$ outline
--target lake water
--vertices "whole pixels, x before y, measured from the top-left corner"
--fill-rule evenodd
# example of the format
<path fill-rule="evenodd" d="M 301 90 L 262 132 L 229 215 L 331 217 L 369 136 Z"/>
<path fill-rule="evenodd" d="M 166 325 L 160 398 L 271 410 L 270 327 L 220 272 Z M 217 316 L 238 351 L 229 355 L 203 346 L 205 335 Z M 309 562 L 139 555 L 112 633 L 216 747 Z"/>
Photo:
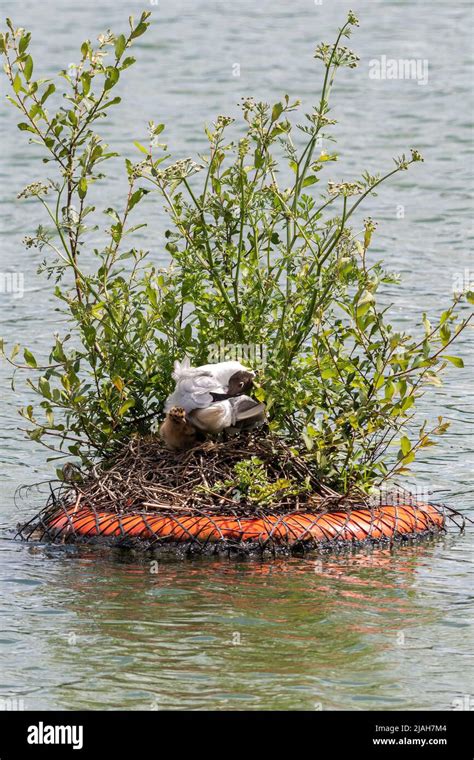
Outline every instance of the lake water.
<path fill-rule="evenodd" d="M 472 533 L 445 536 L 419 545 L 321 558 L 239 562 L 221 559 L 165 560 L 154 574 L 149 562 L 111 551 L 25 545 L 12 540 L 12 527 L 44 504 L 44 490 L 14 503 L 17 486 L 46 480 L 53 473 L 44 449 L 24 439 L 16 409 L 31 398 L 19 376 L 12 392 L 8 367 L 2 362 L 0 558 L 0 705 L 34 708 L 390 709 L 448 709 L 467 703 L 472 692 L 472 573 Z M 353 4 L 362 22 L 350 44 L 362 57 L 357 71 L 342 70 L 334 102 L 341 159 L 330 175 L 336 180 L 390 167 L 391 157 L 416 146 L 426 159 L 387 187 L 364 208 L 379 222 L 373 256 L 383 255 L 390 268 L 403 274 L 403 286 L 387 293 L 394 302 L 394 318 L 403 326 L 414 325 L 421 311 L 436 313 L 450 300 L 454 283 L 472 274 L 472 142 L 468 115 L 472 110 L 472 3 L 363 1 Z M 3 15 L 32 30 L 36 65 L 47 77 L 74 60 L 81 41 L 109 28 L 119 32 L 126 28 L 128 15 L 149 7 L 153 12 L 153 27 L 136 45 L 137 65 L 123 74 L 122 103 L 102 132 L 116 149 L 137 158 L 132 141 L 145 139 L 147 119 L 166 123 L 169 146 L 177 156 L 194 155 L 206 146 L 202 128 L 219 114 L 235 114 L 238 99 L 249 94 L 273 102 L 287 92 L 310 106 L 322 78 L 312 55 L 319 40 L 331 40 L 353 2 L 298 0 L 220 2 L 163 0 L 151 5 L 121 0 L 17 2 L 2 0 Z M 41 221 L 40 208 L 16 200 L 17 193 L 30 181 L 43 177 L 46 170 L 15 125 L 14 109 L 2 107 L 0 181 L 2 271 L 24 274 L 25 297 L 0 293 L 1 334 L 10 342 L 18 340 L 45 355 L 59 319 L 46 282 L 34 274 L 43 254 L 34 250 L 24 251 L 20 240 Z M 419 413 L 433 420 L 440 413 L 453 423 L 440 445 L 420 459 L 413 484 L 473 517 L 472 463 L 473 459 L 472 332 L 465 331 L 455 353 L 463 356 L 467 369 L 449 371 L 445 386 L 425 398 Z M 428 82 L 420 84 L 414 79 L 377 80 L 369 78 L 369 61 L 383 57 L 427 61 Z M 155 261 L 165 261 L 156 207 L 146 199 L 149 227 L 143 234 L 143 246 L 151 248 Z M 122 196 L 124 185 L 120 164 L 107 184 L 107 204 Z"/>

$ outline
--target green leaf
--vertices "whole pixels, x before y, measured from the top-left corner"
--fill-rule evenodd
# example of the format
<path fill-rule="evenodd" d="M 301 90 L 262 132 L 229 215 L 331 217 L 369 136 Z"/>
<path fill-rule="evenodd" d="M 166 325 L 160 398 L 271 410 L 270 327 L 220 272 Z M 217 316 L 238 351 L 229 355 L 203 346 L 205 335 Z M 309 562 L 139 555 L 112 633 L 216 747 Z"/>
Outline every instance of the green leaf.
<path fill-rule="evenodd" d="M 402 452 L 405 457 L 408 454 L 412 447 L 410 440 L 407 436 L 403 436 L 401 439 L 400 443 Z"/>
<path fill-rule="evenodd" d="M 446 310 L 441 314 L 440 321 L 440 325 L 442 325 L 447 321 L 450 316 L 450 309 Z"/>
<path fill-rule="evenodd" d="M 113 88 L 118 81 L 120 76 L 120 72 L 117 68 L 109 67 L 107 70 L 107 76 L 104 85 L 104 90 L 107 91 Z"/>
<path fill-rule="evenodd" d="M 91 310 L 92 317 L 99 318 L 102 316 L 104 308 L 104 304 L 105 305 L 103 301 L 99 301 L 92 305 Z"/>
<path fill-rule="evenodd" d="M 97 144 L 98 145 L 95 145 L 90 155 L 90 162 L 93 163 L 97 161 L 103 154 L 103 148 L 101 145 Z"/>
<path fill-rule="evenodd" d="M 134 30 L 133 30 L 131 34 L 131 38 L 134 39 L 142 35 L 147 29 L 149 24 L 147 23 L 140 22 Z"/>
<path fill-rule="evenodd" d="M 378 390 L 384 386 L 385 384 L 385 377 L 382 375 L 380 375 L 377 380 L 375 384 L 375 389 Z"/>
<path fill-rule="evenodd" d="M 357 320 L 358 320 L 366 315 L 370 308 L 371 304 L 369 301 L 358 306 L 356 312 L 356 316 Z"/>
<path fill-rule="evenodd" d="M 87 193 L 88 185 L 87 181 L 85 177 L 82 177 L 79 182 L 78 187 L 78 193 L 79 197 L 81 200 L 85 197 Z"/>
<path fill-rule="evenodd" d="M 425 331 L 425 334 L 428 335 L 430 334 L 432 330 L 432 326 L 430 321 L 428 319 L 426 313 L 423 313 L 423 323 Z"/>
<path fill-rule="evenodd" d="M 24 357 L 25 361 L 30 367 L 35 368 L 37 367 L 37 362 L 35 358 L 31 352 L 26 348 L 24 350 Z"/>
<path fill-rule="evenodd" d="M 120 223 L 120 218 L 116 210 L 110 207 L 106 209 L 105 209 L 104 213 L 113 218 L 116 222 Z"/>
<path fill-rule="evenodd" d="M 403 401 L 400 406 L 401 410 L 404 412 L 406 411 L 414 405 L 415 401 L 415 399 L 413 395 L 408 395 Z"/>
<path fill-rule="evenodd" d="M 121 65 L 122 70 L 127 68 L 132 65 L 136 62 L 136 59 L 133 57 L 128 57 L 124 59 Z"/>
<path fill-rule="evenodd" d="M 28 55 L 24 63 L 24 73 L 25 79 L 29 82 L 31 78 L 33 71 L 33 60 L 31 56 L 32 55 Z"/>
<path fill-rule="evenodd" d="M 26 123 L 22 122 L 17 124 L 18 129 L 19 129 L 22 131 L 29 131 L 35 133 L 36 133 L 33 127 L 30 125 Z"/>
<path fill-rule="evenodd" d="M 44 92 L 41 98 L 41 103 L 43 104 L 51 94 L 55 92 L 56 88 L 54 84 L 50 83 Z"/>
<path fill-rule="evenodd" d="M 188 322 L 185 326 L 183 333 L 184 334 L 184 338 L 187 344 L 191 344 L 190 343 L 192 339 L 192 325 Z"/>
<path fill-rule="evenodd" d="M 112 382 L 117 389 L 120 393 L 122 392 L 125 386 L 125 384 L 123 380 L 120 376 L 115 376 L 117 377 L 112 378 Z"/>
<path fill-rule="evenodd" d="M 126 40 L 125 36 L 122 34 L 117 37 L 115 44 L 115 54 L 118 60 L 121 57 L 126 47 Z"/>
<path fill-rule="evenodd" d="M 254 156 L 254 164 L 257 169 L 262 168 L 264 164 L 264 160 L 263 155 L 260 149 L 256 148 Z"/>
<path fill-rule="evenodd" d="M 372 237 L 372 231 L 369 227 L 365 230 L 364 237 L 364 249 L 368 249 L 370 245 Z"/>
<path fill-rule="evenodd" d="M 278 102 L 273 106 L 271 118 L 273 122 L 278 120 L 279 117 L 283 111 L 283 106 L 281 102 Z"/>
<path fill-rule="evenodd" d="M 453 356 L 443 355 L 442 358 L 449 361 L 450 362 L 455 366 L 459 368 L 464 368 L 464 363 L 462 358 Z"/>
<path fill-rule="evenodd" d="M 86 96 L 88 95 L 90 91 L 91 81 L 91 77 L 89 73 L 88 72 L 84 72 L 81 76 L 81 80 L 83 91 L 83 95 Z"/>
<path fill-rule="evenodd" d="M 27 33 L 21 37 L 18 48 L 19 50 L 20 55 L 24 53 L 28 46 L 31 38 L 31 33 Z"/>
<path fill-rule="evenodd" d="M 470 291 L 466 291 L 465 294 L 466 298 L 469 303 L 474 304 L 474 291 L 468 290 Z"/>
<path fill-rule="evenodd" d="M 51 390 L 50 385 L 48 381 L 45 377 L 41 377 L 38 383 L 39 389 L 42 395 L 46 398 L 51 398 Z"/>
<path fill-rule="evenodd" d="M 22 81 L 19 73 L 17 72 L 13 82 L 13 88 L 15 93 L 18 94 L 22 87 Z"/>
<path fill-rule="evenodd" d="M 118 412 L 119 416 L 121 417 L 131 408 L 135 406 L 135 400 L 133 399 L 128 399 L 120 408 Z"/>
<path fill-rule="evenodd" d="M 445 346 L 449 341 L 451 336 L 451 332 L 449 328 L 446 324 L 443 324 L 443 325 L 440 330 L 440 334 L 442 345 Z"/>
<path fill-rule="evenodd" d="M 221 183 L 217 177 L 213 176 L 211 179 L 212 185 L 213 190 L 216 195 L 220 195 L 222 191 L 222 187 Z"/>
<path fill-rule="evenodd" d="M 122 235 L 123 228 L 121 222 L 116 223 L 118 224 L 112 226 L 111 229 L 111 236 L 115 243 L 119 243 L 121 239 Z"/>
<path fill-rule="evenodd" d="M 131 195 L 129 205 L 129 210 L 133 209 L 133 208 L 142 198 L 145 195 L 150 191 L 148 190 L 143 188 L 139 188 Z"/>
<path fill-rule="evenodd" d="M 138 150 L 147 155 L 149 155 L 149 153 L 148 149 L 143 146 L 142 144 L 137 141 L 134 141 L 133 143 Z"/>
<path fill-rule="evenodd" d="M 43 428 L 35 428 L 37 429 L 27 431 L 27 434 L 31 440 L 38 441 L 36 442 L 40 441 L 44 432 Z"/>
<path fill-rule="evenodd" d="M 318 182 L 318 178 L 314 175 L 310 175 L 304 179 L 303 184 L 302 182 L 302 187 L 304 187 L 312 185 Z"/>
<path fill-rule="evenodd" d="M 405 456 L 402 456 L 401 458 L 403 465 L 407 465 L 414 461 L 416 456 L 415 452 L 411 452 Z"/>
<path fill-rule="evenodd" d="M 116 97 L 115 97 L 111 100 L 105 103 L 98 110 L 98 112 L 106 109 L 121 102 L 121 98 L 118 96 Z M 113 153 L 107 155 L 111 156 L 114 155 L 119 155 L 117 154 L 111 154 Z"/>

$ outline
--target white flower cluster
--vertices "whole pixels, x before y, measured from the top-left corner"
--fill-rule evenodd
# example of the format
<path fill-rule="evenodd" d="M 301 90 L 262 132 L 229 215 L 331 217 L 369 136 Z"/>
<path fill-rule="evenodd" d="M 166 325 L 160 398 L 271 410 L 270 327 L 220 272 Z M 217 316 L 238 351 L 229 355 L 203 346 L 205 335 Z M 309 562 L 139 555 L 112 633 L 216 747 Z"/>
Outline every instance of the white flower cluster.
<path fill-rule="evenodd" d="M 195 162 L 190 158 L 180 160 L 163 169 L 156 172 L 155 177 L 160 181 L 167 184 L 184 179 L 196 173 L 204 168 L 204 166 Z"/>
<path fill-rule="evenodd" d="M 342 195 L 346 197 L 361 194 L 364 190 L 364 186 L 359 182 L 348 182 L 336 183 L 332 181 L 328 181 L 328 190 L 329 194 L 334 195 Z"/>
<path fill-rule="evenodd" d="M 215 125 L 216 130 L 221 130 L 225 128 L 231 124 L 235 121 L 235 119 L 231 117 L 220 115 L 219 115 L 216 120 Z"/>
<path fill-rule="evenodd" d="M 41 195 L 46 195 L 50 188 L 50 184 L 45 184 L 39 181 L 30 184 L 25 187 L 17 196 L 18 199 L 26 199 L 30 197 L 38 197 Z"/>
<path fill-rule="evenodd" d="M 106 31 L 108 32 L 98 35 L 97 39 L 101 47 L 108 45 L 110 45 L 114 43 L 116 39 L 115 35 L 109 30 Z"/>

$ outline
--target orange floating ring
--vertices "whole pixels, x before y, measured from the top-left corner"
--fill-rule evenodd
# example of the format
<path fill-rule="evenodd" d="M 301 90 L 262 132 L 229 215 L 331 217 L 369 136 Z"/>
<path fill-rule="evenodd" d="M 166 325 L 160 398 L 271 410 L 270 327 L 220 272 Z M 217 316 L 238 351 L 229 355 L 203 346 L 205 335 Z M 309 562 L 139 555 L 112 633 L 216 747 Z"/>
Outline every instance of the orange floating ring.
<path fill-rule="evenodd" d="M 41 521 L 43 536 L 56 541 L 72 541 L 76 539 L 112 539 L 120 543 L 132 539 L 153 544 L 169 543 L 183 545 L 188 542 L 201 546 L 224 544 L 247 546 L 251 545 L 292 547 L 303 545 L 337 544 L 341 542 L 383 541 L 438 532 L 444 529 L 446 517 L 443 508 L 425 504 L 399 504 L 321 513 L 294 512 L 289 514 L 252 517 L 237 517 L 230 515 L 198 515 L 160 514 L 138 510 L 121 514 L 105 511 L 95 511 L 87 506 L 58 508 Z"/>

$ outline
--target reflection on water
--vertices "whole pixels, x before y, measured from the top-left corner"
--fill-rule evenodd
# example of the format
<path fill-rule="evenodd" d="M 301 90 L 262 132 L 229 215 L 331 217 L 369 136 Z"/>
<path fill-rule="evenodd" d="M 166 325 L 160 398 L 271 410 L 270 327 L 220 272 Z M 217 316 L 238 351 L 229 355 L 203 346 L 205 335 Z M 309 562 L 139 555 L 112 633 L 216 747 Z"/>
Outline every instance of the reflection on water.
<path fill-rule="evenodd" d="M 396 550 L 380 549 L 341 556 L 239 562 L 204 558 L 156 563 L 111 550 L 17 546 L 5 541 L 1 549 L 11 555 L 8 570 L 3 562 L 2 588 L 11 590 L 0 606 L 2 620 L 7 612 L 11 630 L 2 633 L 2 689 L 24 698 L 27 707 L 163 709 L 170 708 L 277 709 L 448 708 L 459 692 L 459 670 L 467 667 L 469 652 L 463 593 L 450 569 L 450 553 L 465 540 L 445 538 Z M 429 576 L 434 564 L 446 575 L 444 581 L 450 597 Z M 19 684 L 16 670 L 23 656 L 28 660 L 28 678 Z M 429 689 L 425 692 L 419 676 L 429 670 Z M 452 630 L 456 629 L 456 647 L 450 646 Z"/>
<path fill-rule="evenodd" d="M 467 677 L 471 664 L 471 536 L 449 536 L 419 545 L 311 559 L 280 559 L 270 562 L 201 559 L 160 561 L 157 574 L 150 563 L 130 554 L 65 547 L 30 547 L 10 541 L 10 528 L 41 506 L 46 496 L 33 493 L 15 508 L 13 495 L 18 485 L 43 480 L 52 472 L 44 451 L 25 440 L 18 428 L 16 408 L 32 399 L 17 378 L 15 394 L 9 388 L 9 370 L 2 362 L 0 372 L 5 401 L 0 410 L 2 500 L 0 514 L 0 700 L 18 697 L 30 708 L 84 708 L 351 709 L 450 708 L 454 699 L 473 692 Z M 422 308 L 436 311 L 450 299 L 452 283 L 465 270 L 472 231 L 469 122 L 461 105 L 473 101 L 469 70 L 471 15 L 469 4 L 427 3 L 359 0 L 361 26 L 351 44 L 361 56 L 360 68 L 341 75 L 334 106 L 342 160 L 330 170 L 335 181 L 389 166 L 392 157 L 416 145 L 427 159 L 371 200 L 364 213 L 380 221 L 372 256 L 386 258 L 389 268 L 402 273 L 404 288 L 387 291 L 401 327 L 412 326 Z M 219 113 L 234 114 L 240 97 L 252 94 L 273 102 L 286 92 L 310 105 L 316 91 L 313 50 L 319 39 L 330 39 L 352 1 L 337 0 L 319 5 L 305 0 L 226 3 L 160 0 L 151 31 L 137 42 L 137 66 L 129 70 L 122 105 L 102 131 L 113 147 L 136 159 L 131 141 L 143 139 L 147 119 L 166 123 L 169 146 L 179 156 L 194 155 L 206 146 L 201 126 Z M 24 272 L 26 295 L 22 300 L 0 294 L 1 333 L 10 341 L 21 340 L 45 356 L 59 319 L 46 284 L 35 275 L 43 253 L 22 250 L 21 239 L 40 223 L 40 209 L 16 200 L 17 192 L 43 172 L 14 126 L 14 110 L 1 109 L 0 122 L 3 151 L 0 163 L 0 208 L 3 237 L 1 270 Z M 464 356 L 466 371 L 452 371 L 445 387 L 423 401 L 422 412 L 432 418 L 442 413 L 453 423 L 438 450 L 430 450 L 417 468 L 417 484 L 434 488 L 440 498 L 472 515 L 472 356 L 467 330 L 456 353 Z M 109 27 L 120 30 L 148 4 L 134 0 L 92 0 L 66 5 L 55 0 L 27 4 L 4 0 L 2 13 L 33 30 L 32 48 L 44 77 L 68 64 L 83 39 Z M 381 56 L 429 59 L 429 82 L 425 87 L 407 80 L 381 81 L 368 79 L 368 61 Z M 148 197 L 143 203 L 149 225 L 138 244 L 151 249 L 154 262 L 163 263 L 162 220 Z M 103 193 L 109 205 L 117 204 L 123 192 L 122 163 L 118 163 Z M 240 62 L 240 78 L 232 75 L 234 62 Z"/>

